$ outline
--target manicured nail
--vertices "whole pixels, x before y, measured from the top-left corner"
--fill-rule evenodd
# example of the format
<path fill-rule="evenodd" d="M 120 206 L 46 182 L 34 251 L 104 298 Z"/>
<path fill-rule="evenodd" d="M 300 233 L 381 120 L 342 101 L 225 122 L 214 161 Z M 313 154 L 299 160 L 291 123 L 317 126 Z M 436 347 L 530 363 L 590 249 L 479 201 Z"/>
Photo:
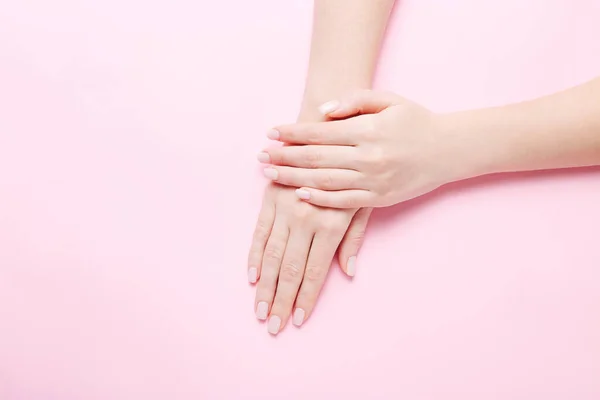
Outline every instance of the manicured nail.
<path fill-rule="evenodd" d="M 308 190 L 300 189 L 296 189 L 296 191 L 295 192 L 298 197 L 303 200 L 309 200 L 310 198 L 310 192 L 306 191 Z"/>
<path fill-rule="evenodd" d="M 272 129 L 267 132 L 267 137 L 272 140 L 278 140 L 280 136 L 280 135 L 279 131 L 275 130 L 276 129 Z"/>
<path fill-rule="evenodd" d="M 273 335 L 276 335 L 279 331 L 281 324 L 281 320 L 279 317 L 274 315 L 270 317 L 268 324 L 268 332 Z"/>
<path fill-rule="evenodd" d="M 355 276 L 356 270 L 356 256 L 350 256 L 347 262 L 347 274 L 352 277 Z"/>
<path fill-rule="evenodd" d="M 318 108 L 320 112 L 321 113 L 325 115 L 326 115 L 334 111 L 339 108 L 340 104 L 339 101 L 330 101 L 323 104 Z"/>
<path fill-rule="evenodd" d="M 257 160 L 262 163 L 269 163 L 270 161 L 270 157 L 268 153 L 264 152 L 260 152 L 257 156 Z"/>
<path fill-rule="evenodd" d="M 304 310 L 300 308 L 296 308 L 294 312 L 293 319 L 292 321 L 295 326 L 301 326 L 304 321 L 305 313 L 305 311 Z"/>
<path fill-rule="evenodd" d="M 265 320 L 267 319 L 268 311 L 268 304 L 265 302 L 259 302 L 257 306 L 256 313 L 257 318 L 260 320 Z"/>
<path fill-rule="evenodd" d="M 278 171 L 272 168 L 267 168 L 265 169 L 264 170 L 264 175 L 269 179 L 273 180 L 277 180 L 278 176 Z"/>
<path fill-rule="evenodd" d="M 257 279 L 257 269 L 255 268 L 250 268 L 248 271 L 248 279 L 250 283 L 256 283 Z"/>

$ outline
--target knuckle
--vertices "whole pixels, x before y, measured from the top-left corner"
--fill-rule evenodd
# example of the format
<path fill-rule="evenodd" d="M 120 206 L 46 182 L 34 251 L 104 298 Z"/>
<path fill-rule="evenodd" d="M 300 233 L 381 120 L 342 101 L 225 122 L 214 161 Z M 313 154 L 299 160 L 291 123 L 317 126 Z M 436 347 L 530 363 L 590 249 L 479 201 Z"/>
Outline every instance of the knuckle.
<path fill-rule="evenodd" d="M 292 262 L 287 262 L 282 266 L 280 274 L 281 279 L 285 281 L 298 281 L 301 277 L 302 270 L 298 263 Z"/>
<path fill-rule="evenodd" d="M 322 173 L 318 175 L 317 182 L 316 182 L 318 186 L 319 187 L 323 189 L 329 190 L 333 188 L 335 180 L 330 172 L 322 172 Z"/>
<path fill-rule="evenodd" d="M 298 203 L 294 208 L 292 213 L 294 218 L 297 220 L 303 220 L 307 218 L 311 213 L 312 209 L 310 205 L 306 203 L 302 202 L 303 203 Z"/>
<path fill-rule="evenodd" d="M 329 236 L 343 236 L 344 233 L 342 228 L 337 224 L 329 218 L 322 218 L 317 221 L 316 225 L 316 229 L 320 232 L 327 234 Z"/>
<path fill-rule="evenodd" d="M 376 118 L 373 117 L 373 115 L 364 115 L 362 120 L 363 124 L 363 138 L 369 141 L 374 141 L 378 139 L 380 134 L 380 130 Z"/>
<path fill-rule="evenodd" d="M 322 141 L 322 135 L 320 131 L 319 131 L 314 128 L 310 128 L 307 133 L 307 143 L 310 144 L 315 144 L 313 145 L 320 144 Z"/>
<path fill-rule="evenodd" d="M 270 158 L 272 163 L 275 164 L 284 164 L 285 161 L 287 157 L 283 148 L 280 150 L 271 150 L 269 153 Z"/>
<path fill-rule="evenodd" d="M 269 248 L 265 250 L 265 252 L 264 257 L 266 262 L 280 262 L 282 258 L 282 255 L 280 250 L 275 248 Z"/>
<path fill-rule="evenodd" d="M 354 244 L 355 245 L 360 245 L 363 241 L 365 237 L 365 230 L 361 230 L 354 232 L 350 237 L 350 242 Z"/>
<path fill-rule="evenodd" d="M 309 265 L 306 269 L 305 275 L 305 279 L 311 282 L 320 282 L 324 279 L 325 269 L 319 266 L 315 265 Z"/>
<path fill-rule="evenodd" d="M 259 220 L 255 228 L 254 235 L 254 239 L 262 241 L 266 240 L 269 234 L 270 230 L 270 228 L 266 222 L 262 220 Z"/>
<path fill-rule="evenodd" d="M 315 230 L 321 233 L 329 235 L 333 234 L 333 229 L 330 224 L 329 225 L 326 221 L 320 220 L 319 220 L 315 222 L 314 227 Z"/>
<path fill-rule="evenodd" d="M 315 168 L 319 166 L 321 164 L 322 160 L 322 153 L 316 150 L 311 150 L 306 153 L 305 158 L 307 165 L 311 168 Z"/>
<path fill-rule="evenodd" d="M 387 163 L 387 156 L 381 148 L 377 147 L 373 147 L 369 152 L 362 157 L 362 161 L 363 165 L 373 171 L 378 172 L 382 170 L 387 170 L 386 161 Z"/>

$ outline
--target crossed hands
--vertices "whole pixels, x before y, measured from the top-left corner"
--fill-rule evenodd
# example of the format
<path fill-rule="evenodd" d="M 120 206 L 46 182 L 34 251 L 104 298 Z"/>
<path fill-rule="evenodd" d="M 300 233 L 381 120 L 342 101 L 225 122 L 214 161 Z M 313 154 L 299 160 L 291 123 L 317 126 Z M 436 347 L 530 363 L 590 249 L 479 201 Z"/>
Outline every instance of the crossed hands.
<path fill-rule="evenodd" d="M 267 137 L 287 145 L 266 149 L 258 155 L 258 160 L 268 165 L 263 174 L 273 182 L 267 187 L 249 254 L 248 278 L 251 283 L 257 283 L 255 311 L 258 320 L 268 320 L 268 332 L 275 336 L 291 318 L 294 325 L 301 326 L 311 315 L 337 249 L 340 267 L 351 278 L 356 272 L 356 259 L 372 208 L 388 206 L 422 195 L 446 183 L 466 177 L 465 149 L 459 147 L 452 131 L 446 128 L 443 117 L 395 94 L 370 91 L 360 91 L 350 96 L 324 104 L 319 108 L 325 122 L 301 123 L 279 126 L 268 132 Z"/>

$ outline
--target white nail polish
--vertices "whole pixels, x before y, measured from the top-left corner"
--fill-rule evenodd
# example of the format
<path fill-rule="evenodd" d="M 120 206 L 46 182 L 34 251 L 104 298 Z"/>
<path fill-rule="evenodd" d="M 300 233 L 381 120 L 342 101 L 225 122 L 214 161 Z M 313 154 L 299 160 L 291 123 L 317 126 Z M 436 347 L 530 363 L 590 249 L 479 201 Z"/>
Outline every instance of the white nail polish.
<path fill-rule="evenodd" d="M 264 152 L 260 152 L 257 156 L 257 160 L 262 163 L 269 163 L 270 161 L 270 157 L 268 153 Z"/>
<path fill-rule="evenodd" d="M 278 333 L 281 326 L 281 319 L 277 316 L 273 315 L 269 320 L 268 325 L 268 332 L 273 335 L 275 335 Z"/>
<path fill-rule="evenodd" d="M 305 316 L 305 312 L 304 310 L 300 308 L 296 308 L 293 315 L 293 319 L 292 321 L 294 325 L 299 327 L 300 326 L 303 324 Z"/>
<path fill-rule="evenodd" d="M 356 272 L 356 256 L 350 256 L 347 262 L 347 274 L 352 277 L 355 276 Z"/>
<path fill-rule="evenodd" d="M 257 269 L 255 268 L 250 268 L 248 271 L 248 279 L 250 283 L 255 283 L 257 280 Z"/>
<path fill-rule="evenodd" d="M 259 302 L 257 306 L 256 313 L 257 318 L 260 320 L 265 320 L 267 319 L 268 311 L 268 304 L 265 302 Z"/>
<path fill-rule="evenodd" d="M 340 104 L 339 101 L 330 101 L 323 104 L 319 107 L 319 112 L 323 114 L 324 115 L 326 115 L 334 111 L 339 108 Z"/>
<path fill-rule="evenodd" d="M 280 134 L 277 130 L 273 129 L 272 129 L 267 132 L 267 137 L 272 140 L 278 140 L 280 136 Z"/>
<path fill-rule="evenodd" d="M 310 198 L 310 192 L 306 191 L 308 190 L 301 189 L 297 189 L 295 192 L 298 197 L 303 200 L 309 200 Z"/>

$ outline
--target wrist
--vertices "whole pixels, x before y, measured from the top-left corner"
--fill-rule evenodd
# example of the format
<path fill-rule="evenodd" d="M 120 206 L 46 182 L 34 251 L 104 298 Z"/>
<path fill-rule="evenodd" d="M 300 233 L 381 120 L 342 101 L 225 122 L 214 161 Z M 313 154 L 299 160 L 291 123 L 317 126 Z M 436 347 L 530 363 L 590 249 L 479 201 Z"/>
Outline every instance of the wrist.
<path fill-rule="evenodd" d="M 320 104 L 316 104 L 307 101 L 303 101 L 300 108 L 298 115 L 297 122 L 320 122 L 326 120 L 325 116 L 319 112 L 318 108 Z"/>
<path fill-rule="evenodd" d="M 439 115 L 439 131 L 444 138 L 443 143 L 449 154 L 448 160 L 450 165 L 449 171 L 452 181 L 456 181 L 494 173 L 502 171 L 501 160 L 502 149 L 500 145 L 494 142 L 493 135 L 489 135 L 492 130 L 488 116 L 478 110 Z"/>
<path fill-rule="evenodd" d="M 309 79 L 303 97 L 301 107 L 301 114 L 305 114 L 311 116 L 317 116 L 324 120 L 325 118 L 319 113 L 318 109 L 321 105 L 327 102 L 337 100 L 357 91 L 371 88 L 370 81 L 363 76 L 357 76 L 352 79 L 344 79 L 334 83 L 335 79 L 331 77 L 336 75 L 331 73 L 320 79 Z"/>

